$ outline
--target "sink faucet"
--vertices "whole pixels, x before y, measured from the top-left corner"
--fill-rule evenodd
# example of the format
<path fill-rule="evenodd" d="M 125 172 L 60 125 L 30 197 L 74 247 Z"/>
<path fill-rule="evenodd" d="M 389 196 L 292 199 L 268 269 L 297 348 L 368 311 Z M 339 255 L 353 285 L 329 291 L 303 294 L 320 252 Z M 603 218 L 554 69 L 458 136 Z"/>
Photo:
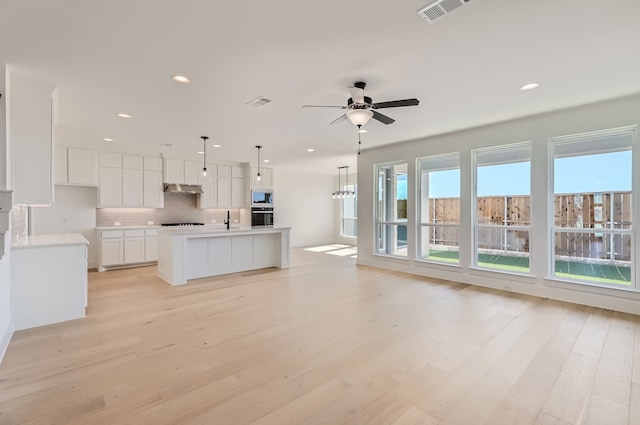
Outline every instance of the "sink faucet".
<path fill-rule="evenodd" d="M 226 224 L 226 229 L 229 230 L 230 228 L 230 213 L 228 209 L 227 213 L 227 217 L 224 221 L 224 224 Z"/>

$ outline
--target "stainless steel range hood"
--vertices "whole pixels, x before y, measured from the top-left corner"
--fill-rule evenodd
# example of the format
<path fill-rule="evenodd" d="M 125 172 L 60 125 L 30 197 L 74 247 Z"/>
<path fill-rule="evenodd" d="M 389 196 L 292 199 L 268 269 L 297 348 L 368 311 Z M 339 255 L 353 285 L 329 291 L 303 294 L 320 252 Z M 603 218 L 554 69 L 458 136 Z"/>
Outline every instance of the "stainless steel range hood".
<path fill-rule="evenodd" d="M 203 191 L 200 185 L 178 184 L 164 184 L 164 192 L 181 193 L 201 194 Z"/>

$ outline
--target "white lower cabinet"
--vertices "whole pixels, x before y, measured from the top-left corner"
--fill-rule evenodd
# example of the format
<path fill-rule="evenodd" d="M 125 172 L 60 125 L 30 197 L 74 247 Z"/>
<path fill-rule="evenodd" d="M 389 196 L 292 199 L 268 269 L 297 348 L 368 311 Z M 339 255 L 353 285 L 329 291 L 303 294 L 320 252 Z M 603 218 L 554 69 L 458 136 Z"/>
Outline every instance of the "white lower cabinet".
<path fill-rule="evenodd" d="M 100 231 L 100 261 L 98 271 L 104 271 L 109 267 L 115 267 L 157 261 L 157 235 L 155 229 L 129 229 L 125 230 L 104 230 Z"/>
<path fill-rule="evenodd" d="M 145 262 L 145 236 L 141 237 L 125 237 L 124 242 L 124 263 L 129 264 L 140 263 Z"/>
<path fill-rule="evenodd" d="M 101 241 L 101 249 L 100 262 L 101 266 L 106 266 L 119 265 L 124 263 L 124 240 L 122 237 L 116 238 L 109 238 L 105 239 L 103 234 Z M 104 234 L 108 232 L 102 232 Z"/>

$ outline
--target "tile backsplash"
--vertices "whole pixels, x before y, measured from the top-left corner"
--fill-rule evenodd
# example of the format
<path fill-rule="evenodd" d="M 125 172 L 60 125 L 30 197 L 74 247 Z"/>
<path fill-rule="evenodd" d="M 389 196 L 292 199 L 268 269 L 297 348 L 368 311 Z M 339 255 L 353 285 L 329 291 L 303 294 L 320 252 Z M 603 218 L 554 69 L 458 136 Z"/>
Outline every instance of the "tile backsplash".
<path fill-rule="evenodd" d="M 197 195 L 185 193 L 165 193 L 164 208 L 159 209 L 147 208 L 96 208 L 96 227 L 112 227 L 117 220 L 121 226 L 144 226 L 149 221 L 153 221 L 155 225 L 172 222 L 199 222 L 211 225 L 211 220 L 215 220 L 217 224 L 222 224 L 227 214 L 227 209 L 203 209 L 197 208 Z M 229 208 L 231 223 L 241 223 L 241 210 Z"/>

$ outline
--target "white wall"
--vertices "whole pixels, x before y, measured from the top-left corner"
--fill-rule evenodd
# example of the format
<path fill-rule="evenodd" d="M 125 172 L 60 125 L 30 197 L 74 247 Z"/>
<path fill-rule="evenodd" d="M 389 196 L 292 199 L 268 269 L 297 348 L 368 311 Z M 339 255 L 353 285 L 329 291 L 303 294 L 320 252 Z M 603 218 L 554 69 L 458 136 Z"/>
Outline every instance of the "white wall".
<path fill-rule="evenodd" d="M 549 198 L 548 140 L 552 137 L 636 125 L 640 124 L 640 95 L 628 97 L 539 115 L 469 130 L 362 151 L 358 161 L 358 263 L 500 289 L 506 289 L 528 294 L 634 313 L 640 312 L 640 293 L 560 282 L 549 278 L 547 263 L 552 248 L 547 241 L 549 225 Z M 472 239 L 472 162 L 471 149 L 501 145 L 529 140 L 533 143 L 532 170 L 531 276 L 519 276 L 474 269 L 470 266 Z M 417 235 L 416 220 L 416 191 L 415 170 L 417 157 L 460 151 L 461 163 L 461 182 L 460 267 L 425 263 L 414 260 Z M 374 201 L 374 164 L 405 160 L 408 165 L 408 230 L 409 256 L 406 260 L 373 255 L 375 240 L 373 221 Z M 636 171 L 640 162 L 640 145 L 634 147 L 634 162 Z M 640 266 L 640 238 L 636 231 L 636 264 Z M 634 197 L 633 209 L 637 218 L 640 207 L 639 197 Z M 640 173 L 634 173 L 634 188 L 640 188 Z"/>
<path fill-rule="evenodd" d="M 50 207 L 33 207 L 31 215 L 31 233 L 36 235 L 45 234 L 80 233 L 90 242 L 88 264 L 88 268 L 96 268 L 98 263 L 98 242 L 95 229 L 96 223 L 97 188 L 93 187 L 55 185 L 55 203 Z"/>
<path fill-rule="evenodd" d="M 4 254 L 0 261 L 0 361 L 1 361 L 13 333 L 12 309 L 11 300 L 11 274 L 10 263 L 11 229 L 5 234 L 4 241 Z M 7 189 L 9 182 L 7 178 L 10 168 L 10 153 L 7 148 L 6 141 L 6 65 L 0 62 L 0 92 L 2 96 L 0 99 L 0 189 Z"/>
<path fill-rule="evenodd" d="M 305 173 L 278 168 L 274 173 L 274 226 L 279 227 L 291 227 L 291 246 L 304 246 L 330 243 L 334 242 L 336 232 L 335 227 L 338 221 L 337 217 L 334 211 L 335 206 L 331 194 L 335 189 L 333 176 Z"/>

